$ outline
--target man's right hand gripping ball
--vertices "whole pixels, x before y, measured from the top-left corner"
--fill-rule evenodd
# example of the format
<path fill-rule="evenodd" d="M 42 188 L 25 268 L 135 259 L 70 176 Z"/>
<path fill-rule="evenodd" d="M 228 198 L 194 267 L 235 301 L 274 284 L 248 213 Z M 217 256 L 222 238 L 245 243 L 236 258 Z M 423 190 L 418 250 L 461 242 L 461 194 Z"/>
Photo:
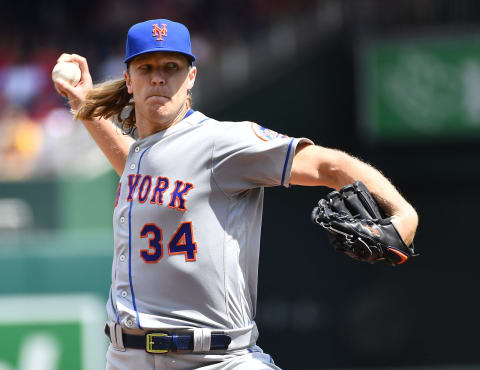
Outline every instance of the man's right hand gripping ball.
<path fill-rule="evenodd" d="M 363 182 L 358 181 L 329 194 L 318 202 L 318 206 L 312 210 L 312 221 L 329 231 L 330 240 L 336 250 L 342 251 L 352 258 L 371 263 L 381 260 L 389 263 L 394 266 L 405 262 L 415 255 L 413 245 L 407 246 L 391 221 L 391 217 L 384 217 L 377 203 Z"/>

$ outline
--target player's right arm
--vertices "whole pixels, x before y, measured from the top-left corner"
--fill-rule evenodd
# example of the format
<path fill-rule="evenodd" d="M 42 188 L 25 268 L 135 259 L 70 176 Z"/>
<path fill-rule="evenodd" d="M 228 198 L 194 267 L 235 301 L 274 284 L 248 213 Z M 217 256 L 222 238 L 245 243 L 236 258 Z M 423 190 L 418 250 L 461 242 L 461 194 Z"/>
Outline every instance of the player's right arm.
<path fill-rule="evenodd" d="M 129 136 L 124 135 L 121 131 L 112 121 L 101 118 L 94 118 L 96 119 L 82 121 L 84 125 L 96 143 L 103 152 L 119 176 L 121 176 L 123 172 L 130 147 L 135 140 Z M 86 59 L 76 54 L 62 54 L 57 62 L 66 61 L 76 62 L 80 67 L 82 76 L 80 81 L 76 86 L 72 86 L 60 79 L 54 82 L 55 87 L 60 94 L 68 98 L 71 108 L 74 110 L 78 109 L 84 102 L 88 92 L 93 86 L 92 80 Z"/>

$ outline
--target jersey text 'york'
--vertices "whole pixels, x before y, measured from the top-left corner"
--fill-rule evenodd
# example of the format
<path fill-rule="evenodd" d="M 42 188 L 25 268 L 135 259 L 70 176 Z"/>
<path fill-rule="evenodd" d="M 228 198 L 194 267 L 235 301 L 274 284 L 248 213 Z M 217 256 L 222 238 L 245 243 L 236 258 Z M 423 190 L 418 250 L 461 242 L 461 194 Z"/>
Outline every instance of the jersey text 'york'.
<path fill-rule="evenodd" d="M 144 203 L 148 200 L 152 204 L 156 204 L 160 206 L 166 201 L 169 208 L 183 212 L 187 210 L 186 201 L 186 197 L 190 190 L 194 188 L 193 184 L 177 179 L 173 185 L 167 177 L 158 176 L 154 181 L 150 175 L 135 174 L 137 175 L 128 175 L 128 185 L 129 189 L 127 198 L 127 202 L 131 202 L 135 198 L 140 203 Z M 165 194 L 169 189 L 170 188 L 169 196 Z M 117 193 L 117 198 L 120 193 L 120 188 Z M 135 191 L 138 187 L 138 192 Z"/>

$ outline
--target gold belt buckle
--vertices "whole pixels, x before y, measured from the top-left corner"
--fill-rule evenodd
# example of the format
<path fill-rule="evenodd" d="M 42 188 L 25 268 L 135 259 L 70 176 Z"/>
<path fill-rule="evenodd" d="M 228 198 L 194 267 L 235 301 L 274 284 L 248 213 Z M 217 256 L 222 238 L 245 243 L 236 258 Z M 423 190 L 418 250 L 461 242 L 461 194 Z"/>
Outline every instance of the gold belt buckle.
<path fill-rule="evenodd" d="M 149 353 L 158 353 L 156 354 L 162 353 L 166 353 L 169 351 L 167 350 L 156 350 L 152 348 L 154 344 L 154 340 L 152 339 L 155 337 L 166 336 L 169 334 L 161 333 L 148 333 L 150 334 L 146 334 L 146 351 Z"/>

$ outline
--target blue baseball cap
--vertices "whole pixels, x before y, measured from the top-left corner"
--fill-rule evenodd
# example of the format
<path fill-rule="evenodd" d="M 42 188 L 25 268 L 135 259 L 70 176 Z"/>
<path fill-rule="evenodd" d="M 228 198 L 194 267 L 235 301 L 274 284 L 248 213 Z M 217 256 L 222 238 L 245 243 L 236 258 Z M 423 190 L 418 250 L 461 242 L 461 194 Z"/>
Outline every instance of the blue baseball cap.
<path fill-rule="evenodd" d="M 196 59 L 191 50 L 190 34 L 187 28 L 183 24 L 164 19 L 158 19 L 147 21 L 133 25 L 128 31 L 126 45 L 126 55 L 124 61 L 126 64 L 133 58 L 139 55 L 152 52 L 175 52 L 183 54 L 188 58 L 191 63 Z"/>

